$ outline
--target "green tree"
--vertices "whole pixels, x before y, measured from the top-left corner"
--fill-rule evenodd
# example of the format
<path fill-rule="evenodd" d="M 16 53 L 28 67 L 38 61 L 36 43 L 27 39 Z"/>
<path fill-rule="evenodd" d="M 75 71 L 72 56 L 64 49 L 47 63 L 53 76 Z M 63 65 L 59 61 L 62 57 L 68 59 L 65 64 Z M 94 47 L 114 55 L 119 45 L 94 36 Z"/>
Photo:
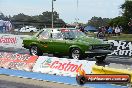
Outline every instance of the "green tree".
<path fill-rule="evenodd" d="M 4 15 L 3 13 L 0 13 L 0 20 L 9 20 L 9 17 Z"/>
<path fill-rule="evenodd" d="M 45 12 L 44 12 L 40 15 L 34 16 L 34 20 L 38 21 L 36 22 L 41 22 L 39 25 L 44 27 L 47 26 L 51 27 L 52 19 L 51 20 L 52 12 L 47 11 Z M 54 18 L 54 23 L 55 27 L 61 27 L 66 23 L 61 19 L 59 18 L 59 14 L 55 11 L 53 14 Z"/>
<path fill-rule="evenodd" d="M 107 18 L 96 17 L 95 16 L 91 18 L 92 19 L 88 21 L 87 25 L 91 25 L 96 27 L 97 28 L 103 26 L 107 26 L 110 21 L 110 20 L 111 19 Z"/>
<path fill-rule="evenodd" d="M 52 19 L 51 18 L 52 12 L 46 11 L 47 12 L 43 12 L 42 14 L 34 16 L 29 16 L 22 13 L 18 14 L 19 15 L 14 15 L 11 19 L 14 23 L 14 25 L 17 25 L 18 28 L 18 24 L 22 25 L 20 27 L 24 25 L 31 25 L 41 28 L 47 27 L 51 27 Z M 61 27 L 66 23 L 61 19 L 59 17 L 59 15 L 56 11 L 52 14 L 54 14 L 54 23 L 55 27 Z"/>
<path fill-rule="evenodd" d="M 123 11 L 122 15 L 123 13 L 123 17 L 125 17 L 127 23 L 125 24 L 127 32 L 126 30 L 127 33 L 132 33 L 132 27 L 128 26 L 128 24 L 132 19 L 132 1 L 128 0 L 130 1 L 125 1 L 125 3 L 121 5 L 121 8 Z"/>
<path fill-rule="evenodd" d="M 124 17 L 125 17 L 129 20 L 131 17 L 132 19 L 132 1 L 127 1 L 123 4 L 122 4 L 120 8 L 122 9 L 123 13 L 122 13 Z"/>
<path fill-rule="evenodd" d="M 19 13 L 21 14 L 15 15 L 11 18 L 13 22 L 14 21 L 32 21 L 32 17 L 24 14 L 23 13 Z"/>
<path fill-rule="evenodd" d="M 109 25 L 114 26 L 114 27 L 119 26 L 123 27 L 123 28 L 122 32 L 127 33 L 128 33 L 129 30 L 127 28 L 128 23 L 127 19 L 123 16 L 119 16 L 114 18 L 109 22 Z"/>
<path fill-rule="evenodd" d="M 114 26 L 118 25 L 123 27 L 123 32 L 126 33 L 130 33 L 130 27 L 128 26 L 128 22 L 129 24 L 131 17 L 132 19 L 132 1 L 125 1 L 125 3 L 120 6 L 122 7 L 120 7 L 122 10 L 122 16 L 119 16 L 112 19 L 109 23 L 110 25 L 114 25 Z"/>

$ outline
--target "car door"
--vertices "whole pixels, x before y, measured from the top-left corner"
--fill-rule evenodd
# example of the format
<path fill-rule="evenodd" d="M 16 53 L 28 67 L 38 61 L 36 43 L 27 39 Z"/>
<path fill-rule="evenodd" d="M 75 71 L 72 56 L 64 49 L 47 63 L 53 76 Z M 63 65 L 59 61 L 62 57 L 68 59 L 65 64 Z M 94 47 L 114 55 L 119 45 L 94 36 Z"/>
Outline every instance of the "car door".
<path fill-rule="evenodd" d="M 38 35 L 38 39 L 39 47 L 44 53 L 50 53 L 52 50 L 53 52 L 53 49 L 51 39 L 50 32 L 51 31 L 47 30 L 45 31 L 44 31 Z"/>
<path fill-rule="evenodd" d="M 67 46 L 66 41 L 63 37 L 63 35 L 60 31 L 60 33 L 52 33 L 52 45 L 53 43 L 52 47 L 53 45 L 53 50 L 54 52 L 52 53 L 59 54 L 67 54 L 68 49 Z"/>

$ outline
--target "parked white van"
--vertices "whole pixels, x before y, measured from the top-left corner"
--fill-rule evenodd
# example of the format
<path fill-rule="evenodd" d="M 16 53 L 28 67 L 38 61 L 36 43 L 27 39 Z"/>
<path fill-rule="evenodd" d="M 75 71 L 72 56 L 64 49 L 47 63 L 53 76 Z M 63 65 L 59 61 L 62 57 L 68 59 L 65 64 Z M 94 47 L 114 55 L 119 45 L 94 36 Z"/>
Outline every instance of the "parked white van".
<path fill-rule="evenodd" d="M 38 32 L 40 30 L 35 27 L 31 26 L 24 26 L 26 27 L 22 27 L 19 31 L 20 32 Z"/>

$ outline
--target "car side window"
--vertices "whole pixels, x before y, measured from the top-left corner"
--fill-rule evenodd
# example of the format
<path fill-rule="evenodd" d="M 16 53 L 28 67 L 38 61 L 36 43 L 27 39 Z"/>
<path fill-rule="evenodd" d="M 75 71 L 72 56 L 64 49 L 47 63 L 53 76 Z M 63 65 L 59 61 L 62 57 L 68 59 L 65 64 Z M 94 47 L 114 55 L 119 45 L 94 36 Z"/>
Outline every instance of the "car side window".
<path fill-rule="evenodd" d="M 44 32 L 40 33 L 38 37 L 44 39 L 49 39 L 50 37 L 50 33 L 47 31 L 42 31 Z"/>
<path fill-rule="evenodd" d="M 66 32 L 64 32 L 64 37 L 65 39 L 69 38 L 69 34 Z"/>
<path fill-rule="evenodd" d="M 52 38 L 58 40 L 62 40 L 63 38 L 63 34 L 61 33 L 52 33 Z"/>
<path fill-rule="evenodd" d="M 73 39 L 74 38 L 74 34 L 71 32 L 64 32 L 65 39 Z"/>

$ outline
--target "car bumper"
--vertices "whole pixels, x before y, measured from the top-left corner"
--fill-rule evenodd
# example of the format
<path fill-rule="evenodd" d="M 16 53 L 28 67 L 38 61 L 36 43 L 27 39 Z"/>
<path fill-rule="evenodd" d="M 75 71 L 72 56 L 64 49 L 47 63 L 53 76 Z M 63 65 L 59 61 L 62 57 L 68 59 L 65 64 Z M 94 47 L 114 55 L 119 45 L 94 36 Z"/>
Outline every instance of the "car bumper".
<path fill-rule="evenodd" d="M 89 51 L 85 51 L 85 54 L 110 54 L 114 51 L 110 50 L 93 50 Z"/>

